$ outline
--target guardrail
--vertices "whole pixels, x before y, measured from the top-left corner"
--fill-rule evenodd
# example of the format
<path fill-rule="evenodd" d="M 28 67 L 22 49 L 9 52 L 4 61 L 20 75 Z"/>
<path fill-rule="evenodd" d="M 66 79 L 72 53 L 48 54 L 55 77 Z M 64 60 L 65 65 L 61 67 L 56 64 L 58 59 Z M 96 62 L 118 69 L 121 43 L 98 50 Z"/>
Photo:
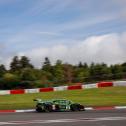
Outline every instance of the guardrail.
<path fill-rule="evenodd" d="M 102 82 L 90 84 L 81 85 L 81 84 L 78 85 L 66 86 L 52 87 L 44 88 L 28 89 L 24 89 L 10 90 L 6 90 L 0 91 L 0 95 L 4 95 L 19 94 L 23 94 L 32 93 L 47 92 L 57 91 L 72 90 L 86 89 L 97 88 L 107 87 L 118 86 L 126 86 L 126 81 L 116 81 L 112 82 Z"/>

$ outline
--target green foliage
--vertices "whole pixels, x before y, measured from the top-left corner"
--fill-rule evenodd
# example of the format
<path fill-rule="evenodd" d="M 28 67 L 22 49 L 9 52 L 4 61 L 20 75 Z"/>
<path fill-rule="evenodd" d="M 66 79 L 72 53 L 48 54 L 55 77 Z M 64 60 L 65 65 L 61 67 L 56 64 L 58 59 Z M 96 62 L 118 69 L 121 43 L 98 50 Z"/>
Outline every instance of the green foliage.
<path fill-rule="evenodd" d="M 0 78 L 5 74 L 6 70 L 5 66 L 2 64 L 0 66 Z"/>
<path fill-rule="evenodd" d="M 20 83 L 19 81 L 18 88 L 22 89 L 25 88 L 34 88 L 34 82 L 32 81 L 21 81 Z"/>
<path fill-rule="evenodd" d="M 51 72 L 51 68 L 52 69 L 50 61 L 48 57 L 45 57 L 45 60 L 42 67 L 42 70 L 49 72 Z"/>
<path fill-rule="evenodd" d="M 19 80 L 18 76 L 15 75 L 11 73 L 6 73 L 3 75 L 3 79 L 8 82 L 18 81 Z"/>
<path fill-rule="evenodd" d="M 55 66 L 53 68 L 54 82 L 55 83 L 60 82 L 62 84 L 63 83 L 65 79 L 64 70 L 62 62 L 63 61 L 57 60 Z"/>
<path fill-rule="evenodd" d="M 55 64 L 53 64 L 51 63 L 49 58 L 47 57 L 45 57 L 45 59 L 43 63 L 42 62 L 42 67 L 41 69 L 37 69 L 30 63 L 30 59 L 28 57 L 24 56 L 21 57 L 15 56 L 12 60 L 10 64 L 10 70 L 5 70 L 7 69 L 3 66 L 5 65 L 0 65 L 0 89 L 22 88 L 27 88 L 46 87 L 50 87 L 55 86 L 66 85 L 70 84 L 71 85 L 75 83 L 81 82 L 82 83 L 86 83 L 90 82 L 91 83 L 99 81 L 111 80 L 115 80 L 126 79 L 126 63 L 111 65 L 112 66 L 107 66 L 107 64 L 103 63 L 96 63 L 98 64 L 93 63 L 89 65 L 87 63 L 79 62 L 78 65 L 74 65 L 66 63 L 64 65 L 61 60 L 57 60 Z"/>
<path fill-rule="evenodd" d="M 42 75 L 40 81 L 41 79 L 41 83 L 43 86 L 41 87 L 52 87 L 53 85 L 52 86 L 53 82 L 52 79 L 53 81 L 53 77 L 52 73 L 46 71 L 42 71 Z"/>
<path fill-rule="evenodd" d="M 34 81 L 34 85 L 33 86 L 37 88 L 43 88 L 48 86 L 46 82 L 43 80 L 36 80 L 38 81 Z M 46 80 L 47 82 L 47 79 Z M 44 84 L 44 82 L 45 82 L 45 83 Z"/>
<path fill-rule="evenodd" d="M 98 80 L 104 80 L 108 77 L 107 76 L 110 72 L 106 64 L 102 63 L 103 64 L 96 64 L 92 63 L 90 67 L 90 75 L 93 79 Z"/>
<path fill-rule="evenodd" d="M 1 78 L 2 85 L 0 87 L 3 89 L 9 89 L 16 88 L 18 85 L 20 81 L 19 77 L 17 75 L 10 73 L 5 73 L 3 76 L 2 80 Z"/>
<path fill-rule="evenodd" d="M 87 68 L 81 67 L 83 68 L 76 68 L 75 71 L 75 78 L 77 78 L 73 81 L 78 82 L 86 82 L 88 80 L 89 76 L 89 69 Z"/>
<path fill-rule="evenodd" d="M 22 68 L 21 75 L 20 76 L 21 80 L 26 81 L 28 81 L 26 80 L 32 81 L 36 80 L 35 73 L 34 75 L 34 70 L 30 68 L 24 68 L 23 70 Z"/>
<path fill-rule="evenodd" d="M 122 72 L 126 73 L 126 62 L 122 64 L 121 63 L 122 71 Z"/>
<path fill-rule="evenodd" d="M 20 62 L 18 56 L 15 56 L 12 60 L 12 62 L 10 64 L 10 71 L 13 72 L 19 71 L 21 66 L 20 67 Z"/>
<path fill-rule="evenodd" d="M 115 65 L 111 65 L 110 69 L 112 74 L 112 79 L 121 79 L 123 75 L 123 73 L 121 65 L 117 64 Z"/>
<path fill-rule="evenodd" d="M 66 82 L 67 83 L 69 84 L 72 83 L 72 82 L 74 78 L 74 69 L 72 65 L 70 64 L 63 64 L 64 72 L 64 74 Z"/>
<path fill-rule="evenodd" d="M 19 75 L 22 71 L 22 69 L 27 68 L 33 68 L 33 66 L 30 62 L 29 58 L 25 56 L 23 56 L 19 59 L 18 55 L 17 57 L 16 55 L 12 60 L 12 62 L 10 64 L 10 70 L 11 72 L 16 74 Z"/>
<path fill-rule="evenodd" d="M 89 69 L 87 63 L 82 64 L 82 62 L 81 62 L 77 65 L 79 66 L 75 66 L 74 71 L 74 82 L 86 82 L 88 80 L 89 76 Z"/>
<path fill-rule="evenodd" d="M 20 65 L 21 69 L 26 68 L 33 68 L 33 66 L 30 62 L 29 58 L 25 56 L 22 56 L 20 60 Z"/>

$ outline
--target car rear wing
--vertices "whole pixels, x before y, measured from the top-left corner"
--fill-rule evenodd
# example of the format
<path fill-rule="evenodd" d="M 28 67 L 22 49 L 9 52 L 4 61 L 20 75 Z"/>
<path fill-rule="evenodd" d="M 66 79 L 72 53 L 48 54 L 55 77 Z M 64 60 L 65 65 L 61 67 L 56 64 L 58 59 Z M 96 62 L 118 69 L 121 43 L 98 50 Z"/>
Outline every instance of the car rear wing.
<path fill-rule="evenodd" d="M 38 99 L 33 99 L 33 101 L 37 101 L 38 102 L 42 101 L 42 99 L 40 99 L 36 98 Z"/>

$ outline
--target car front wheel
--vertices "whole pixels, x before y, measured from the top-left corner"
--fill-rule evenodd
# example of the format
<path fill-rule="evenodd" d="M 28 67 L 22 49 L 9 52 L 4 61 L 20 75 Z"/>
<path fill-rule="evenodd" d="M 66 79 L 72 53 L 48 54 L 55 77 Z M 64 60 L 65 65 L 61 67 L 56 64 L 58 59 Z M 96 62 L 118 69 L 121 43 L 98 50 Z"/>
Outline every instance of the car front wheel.
<path fill-rule="evenodd" d="M 72 104 L 70 107 L 71 111 L 80 111 L 80 109 L 78 105 L 79 104 Z"/>

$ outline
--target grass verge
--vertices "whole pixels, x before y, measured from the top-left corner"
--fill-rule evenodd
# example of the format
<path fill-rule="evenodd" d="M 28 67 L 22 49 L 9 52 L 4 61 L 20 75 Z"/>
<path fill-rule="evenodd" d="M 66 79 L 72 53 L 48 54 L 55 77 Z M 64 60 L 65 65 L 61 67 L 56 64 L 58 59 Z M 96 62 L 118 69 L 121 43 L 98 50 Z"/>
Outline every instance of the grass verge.
<path fill-rule="evenodd" d="M 80 90 L 62 91 L 53 92 L 41 93 L 28 94 L 14 95 L 8 95 L 0 96 L 0 108 L 1 110 L 8 109 L 24 109 L 35 108 L 35 103 L 33 100 L 34 98 L 49 99 L 61 98 L 62 99 L 68 99 L 73 101 L 76 102 L 83 104 L 86 106 L 105 106 L 122 105 L 126 105 L 126 87 L 105 87 L 107 88 L 90 89 Z"/>

